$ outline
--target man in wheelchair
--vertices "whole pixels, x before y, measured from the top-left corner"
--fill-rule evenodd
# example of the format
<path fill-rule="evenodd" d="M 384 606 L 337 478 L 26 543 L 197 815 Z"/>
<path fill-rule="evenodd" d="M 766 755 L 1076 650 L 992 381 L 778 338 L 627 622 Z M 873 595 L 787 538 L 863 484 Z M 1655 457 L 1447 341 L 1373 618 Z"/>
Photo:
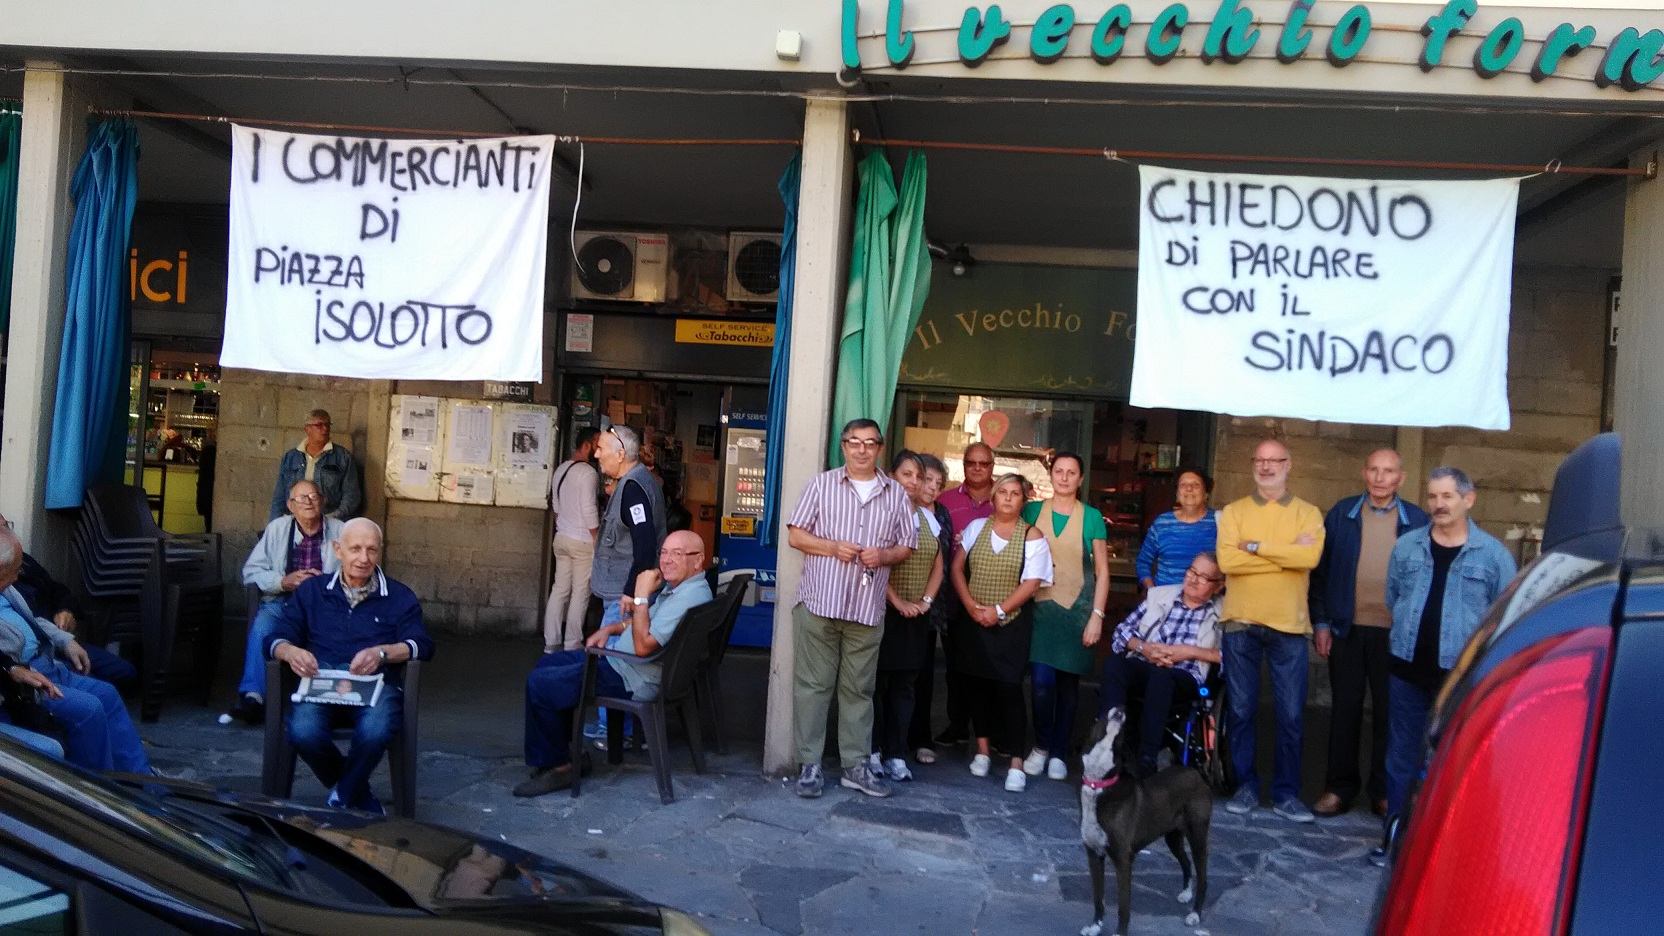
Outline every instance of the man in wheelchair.
<path fill-rule="evenodd" d="M 1126 707 L 1131 697 L 1143 697 L 1138 729 L 1137 771 L 1141 776 L 1154 772 L 1166 722 L 1175 709 L 1195 701 L 1213 666 L 1220 664 L 1219 596 L 1225 580 L 1213 551 L 1199 553 L 1190 564 L 1182 584 L 1150 588 L 1143 601 L 1116 628 L 1100 677 L 1099 716 L 1116 706 Z"/>

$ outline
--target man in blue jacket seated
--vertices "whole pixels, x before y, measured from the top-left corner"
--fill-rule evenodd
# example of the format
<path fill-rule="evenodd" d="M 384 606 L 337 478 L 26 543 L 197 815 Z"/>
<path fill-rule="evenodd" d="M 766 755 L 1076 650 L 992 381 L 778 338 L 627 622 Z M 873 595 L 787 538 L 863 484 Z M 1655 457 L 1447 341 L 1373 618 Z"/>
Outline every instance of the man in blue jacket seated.
<path fill-rule="evenodd" d="M 632 610 L 627 621 L 605 625 L 589 638 L 586 646 L 600 646 L 638 656 L 650 656 L 668 642 L 688 611 L 713 599 L 704 575 L 705 555 L 704 542 L 692 531 L 677 531 L 666 536 L 658 558 L 658 568 L 643 570 L 634 581 Z M 533 773 L 513 789 L 514 796 L 533 797 L 569 787 L 572 779 L 570 756 L 572 709 L 578 705 L 586 653 L 579 649 L 544 654 L 526 680 L 525 757 Z M 658 664 L 636 664 L 605 657 L 596 666 L 596 694 L 650 701 L 658 695 L 661 672 Z"/>
<path fill-rule="evenodd" d="M 372 520 L 357 518 L 347 522 L 332 547 L 341 569 L 333 576 L 313 576 L 300 584 L 287 602 L 268 649 L 269 657 L 287 664 L 296 675 L 309 678 L 323 669 L 345 669 L 364 677 L 410 659 L 431 660 L 435 647 L 425 628 L 419 602 L 409 588 L 387 577 L 379 567 L 383 532 Z M 332 806 L 381 812 L 381 804 L 370 792 L 368 781 L 402 719 L 402 693 L 391 674 L 375 706 L 338 706 L 303 702 L 292 705 L 286 725 L 290 742 L 329 791 L 328 803 Z M 344 757 L 330 736 L 332 715 L 351 719 L 355 733 Z"/>

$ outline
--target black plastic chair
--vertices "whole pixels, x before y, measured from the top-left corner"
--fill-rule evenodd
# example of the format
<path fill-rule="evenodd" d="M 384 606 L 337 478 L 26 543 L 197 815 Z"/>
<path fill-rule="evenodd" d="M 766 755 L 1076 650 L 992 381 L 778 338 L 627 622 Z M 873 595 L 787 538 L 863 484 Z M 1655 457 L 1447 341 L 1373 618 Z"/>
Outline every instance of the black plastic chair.
<path fill-rule="evenodd" d="M 290 696 L 298 686 L 299 680 L 288 666 L 276 660 L 268 660 L 266 666 L 264 737 L 263 741 L 262 794 L 279 799 L 290 798 L 298 755 L 286 736 L 285 716 L 290 704 Z M 412 659 L 402 664 L 391 664 L 387 668 L 390 673 L 403 667 L 401 728 L 390 743 L 386 755 L 393 791 L 394 815 L 413 819 L 415 812 L 419 738 L 418 719 L 421 661 Z M 332 733 L 337 742 L 350 742 L 352 728 L 335 728 Z"/>
<path fill-rule="evenodd" d="M 712 631 L 720 628 L 725 610 L 723 600 L 717 599 L 689 610 L 669 640 L 659 651 L 644 657 L 598 647 L 588 647 L 579 703 L 573 710 L 571 762 L 574 766 L 570 795 L 577 798 L 581 787 L 582 729 L 585 713 L 590 703 L 607 707 L 607 761 L 614 765 L 622 763 L 623 717 L 615 717 L 614 712 L 629 712 L 641 720 L 662 803 L 675 802 L 668 760 L 666 721 L 671 709 L 679 711 L 697 773 L 704 773 L 703 748 L 695 688 L 704 661 Z M 662 667 L 658 697 L 648 701 L 606 696 L 591 697 L 595 686 L 595 668 L 604 656 L 634 664 L 657 663 Z"/>
<path fill-rule="evenodd" d="M 748 572 L 733 576 L 715 600 L 724 606 L 724 616 L 720 625 L 710 633 L 705 662 L 696 677 L 695 690 L 698 707 L 702 716 L 709 715 L 712 725 L 711 735 L 714 749 L 720 755 L 727 755 L 721 695 L 720 667 L 736 624 L 738 615 L 753 575 Z"/>

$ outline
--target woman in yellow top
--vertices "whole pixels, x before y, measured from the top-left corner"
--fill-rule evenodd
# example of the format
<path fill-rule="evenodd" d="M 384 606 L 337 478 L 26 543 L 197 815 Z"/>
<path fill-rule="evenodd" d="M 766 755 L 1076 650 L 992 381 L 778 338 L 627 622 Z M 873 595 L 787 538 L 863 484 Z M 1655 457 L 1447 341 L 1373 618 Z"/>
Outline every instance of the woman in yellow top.
<path fill-rule="evenodd" d="M 977 750 L 969 768 L 975 777 L 988 775 L 993 748 L 1011 756 L 1004 788 L 1019 793 L 1027 786 L 1019 752 L 1027 734 L 1022 682 L 1028 667 L 1031 632 L 1028 602 L 1040 587 L 1052 584 L 1052 561 L 1044 534 L 1022 520 L 1023 490 L 1021 476 L 1007 473 L 992 488 L 993 516 L 971 521 L 960 534 L 953 556 L 952 579 L 963 608 L 950 626 L 954 629 L 949 662 L 961 676 L 969 700 Z"/>
<path fill-rule="evenodd" d="M 944 563 L 939 546 L 940 527 L 924 496 L 924 463 L 918 454 L 905 449 L 895 456 L 890 475 L 906 490 L 912 502 L 919 535 L 918 546 L 907 560 L 891 568 L 887 591 L 887 608 L 880 648 L 874 702 L 873 743 L 881 762 L 872 765 L 877 772 L 899 782 L 913 779 L 905 759 L 909 728 L 913 715 L 917 675 L 927 656 L 927 645 L 936 639 L 929 613 L 942 584 Z"/>
<path fill-rule="evenodd" d="M 1101 638 L 1109 586 L 1106 522 L 1101 512 L 1081 502 L 1078 493 L 1083 479 L 1084 461 L 1074 453 L 1057 453 L 1049 470 L 1054 493 L 1048 501 L 1027 503 L 1022 518 L 1039 529 L 1046 540 L 1053 559 L 1053 582 L 1036 593 L 1033 608 L 1033 634 L 1030 652 L 1030 668 L 1035 744 L 1022 766 L 1028 776 L 1039 776 L 1043 770 L 1053 780 L 1067 779 L 1067 762 L 1075 724 L 1080 677 L 1089 672 L 1095 661 L 1094 648 Z"/>

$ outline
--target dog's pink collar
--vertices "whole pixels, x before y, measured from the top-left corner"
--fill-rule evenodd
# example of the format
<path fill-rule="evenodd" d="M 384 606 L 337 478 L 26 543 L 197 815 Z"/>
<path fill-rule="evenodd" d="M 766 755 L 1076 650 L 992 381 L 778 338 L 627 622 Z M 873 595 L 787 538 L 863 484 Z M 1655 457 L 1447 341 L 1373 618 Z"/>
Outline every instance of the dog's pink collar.
<path fill-rule="evenodd" d="M 1083 779 L 1082 783 L 1085 788 L 1097 791 L 1101 791 L 1115 784 L 1119 778 L 1118 772 L 1099 780 Z"/>

